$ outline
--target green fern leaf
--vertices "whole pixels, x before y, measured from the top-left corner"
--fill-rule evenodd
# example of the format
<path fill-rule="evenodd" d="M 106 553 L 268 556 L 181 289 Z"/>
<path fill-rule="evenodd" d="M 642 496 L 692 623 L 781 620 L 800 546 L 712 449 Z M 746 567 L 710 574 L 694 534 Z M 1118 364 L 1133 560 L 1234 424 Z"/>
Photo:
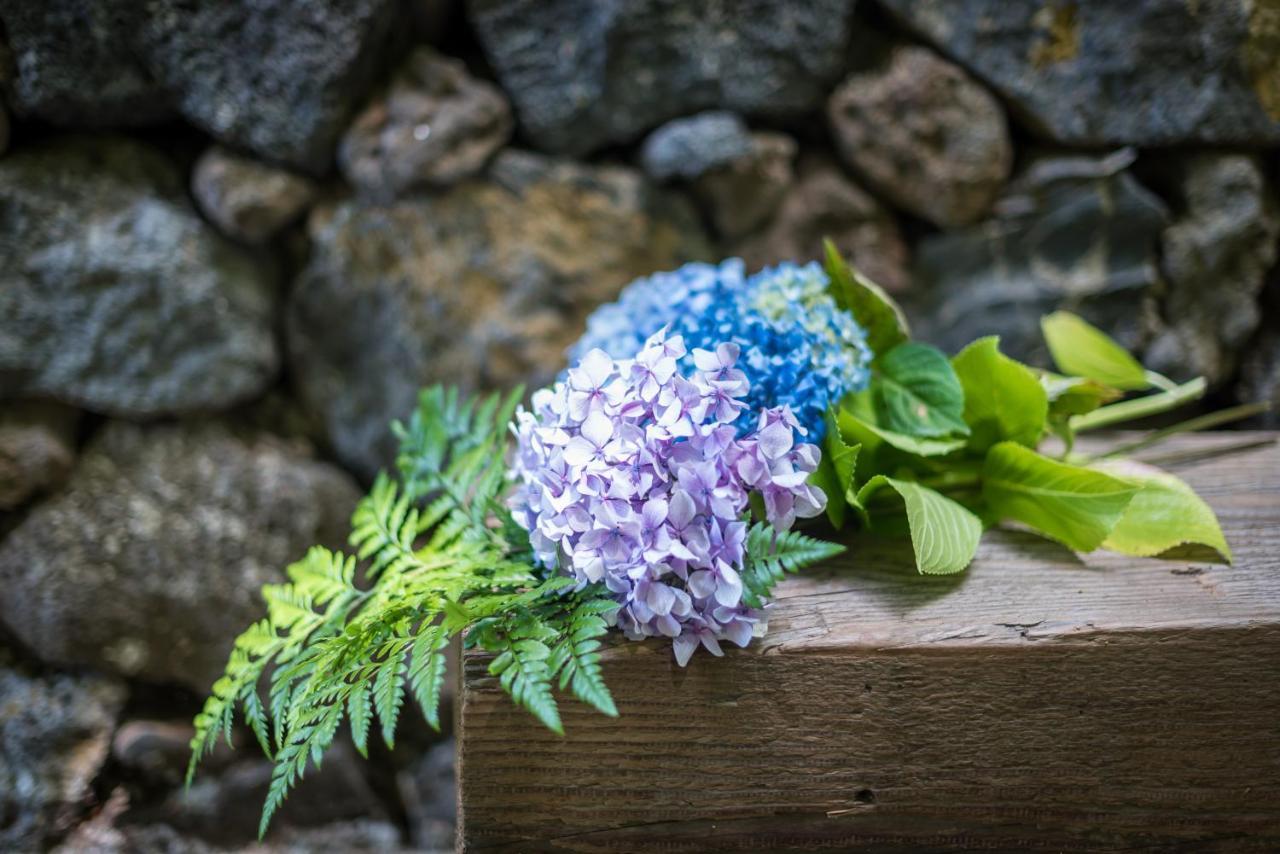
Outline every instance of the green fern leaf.
<path fill-rule="evenodd" d="M 443 626 L 432 626 L 423 631 L 414 641 L 410 655 L 409 685 L 429 725 L 436 731 L 440 731 L 439 708 L 440 695 L 446 672 L 446 661 L 443 651 L 448 645 L 448 636 Z"/>
<path fill-rule="evenodd" d="M 370 687 L 367 682 L 361 682 L 354 687 L 347 699 L 348 718 L 353 742 L 359 753 L 367 758 L 367 743 L 371 720 L 371 712 Z"/>
<path fill-rule="evenodd" d="M 807 536 L 797 531 L 778 532 L 766 523 L 757 523 L 749 529 L 746 540 L 746 562 L 742 573 L 743 587 L 743 602 L 751 607 L 762 607 L 773 587 L 787 573 L 793 573 L 846 551 L 844 545 Z"/>
<path fill-rule="evenodd" d="M 403 700 L 404 668 L 403 654 L 405 650 L 397 648 L 392 643 L 384 652 L 388 658 L 378 666 L 373 688 L 374 703 L 381 725 L 383 739 L 389 748 L 393 748 L 395 730 Z"/>

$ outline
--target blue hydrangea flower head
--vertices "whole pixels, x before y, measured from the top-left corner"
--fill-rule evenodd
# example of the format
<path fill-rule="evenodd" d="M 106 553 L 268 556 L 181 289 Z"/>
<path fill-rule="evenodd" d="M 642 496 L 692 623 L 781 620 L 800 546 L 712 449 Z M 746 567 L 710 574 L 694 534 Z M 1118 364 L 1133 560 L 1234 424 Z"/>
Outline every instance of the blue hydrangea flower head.
<path fill-rule="evenodd" d="M 664 327 L 681 336 L 689 348 L 713 349 L 719 341 L 736 343 L 741 349 L 739 365 L 751 387 L 746 403 L 752 411 L 788 405 L 812 441 L 819 441 L 825 433 L 824 412 L 847 393 L 863 388 L 868 381 L 871 356 L 863 330 L 849 314 L 839 309 L 828 292 L 829 279 L 819 264 L 782 264 L 746 277 L 742 260 L 730 259 L 719 264 L 689 263 L 675 271 L 659 273 L 637 280 L 625 288 L 617 301 L 600 307 L 589 317 L 586 332 L 570 351 L 571 362 L 598 348 L 618 359 L 639 351 L 646 339 Z M 685 374 L 695 369 L 689 357 L 679 366 Z"/>

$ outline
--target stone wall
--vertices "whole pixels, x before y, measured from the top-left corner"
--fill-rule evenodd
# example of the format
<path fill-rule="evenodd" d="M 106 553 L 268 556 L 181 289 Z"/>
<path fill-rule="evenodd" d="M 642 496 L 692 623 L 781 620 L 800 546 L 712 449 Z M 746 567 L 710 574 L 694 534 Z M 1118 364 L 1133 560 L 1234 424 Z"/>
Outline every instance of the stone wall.
<path fill-rule="evenodd" d="M 938 0 L 676 0 L 230 0 L 0 0 L 0 710 L 0 850 L 237 850 L 251 841 L 268 768 L 250 749 L 218 756 L 189 793 L 178 787 L 190 719 L 239 630 L 260 612 L 255 590 L 313 542 L 340 543 L 357 494 L 393 452 L 387 421 L 407 414 L 419 385 L 442 380 L 476 388 L 549 380 L 589 312 L 636 275 L 737 253 L 752 266 L 815 257 L 825 236 L 907 304 L 919 333 L 949 350 L 995 332 L 1013 354 L 1039 360 L 1038 316 L 1061 306 L 1085 313 L 1176 379 L 1204 373 L 1217 403 L 1280 397 L 1280 1 Z M 267 844 L 289 850 L 449 848 L 449 749 L 413 730 L 399 750 L 364 763 L 340 751 L 292 797 Z"/>

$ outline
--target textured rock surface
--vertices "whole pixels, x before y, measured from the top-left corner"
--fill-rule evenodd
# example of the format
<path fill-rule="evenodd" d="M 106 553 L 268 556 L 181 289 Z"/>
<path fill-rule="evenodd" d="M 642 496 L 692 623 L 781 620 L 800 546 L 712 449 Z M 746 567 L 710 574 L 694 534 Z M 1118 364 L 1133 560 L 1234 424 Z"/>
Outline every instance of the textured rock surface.
<path fill-rule="evenodd" d="M 273 295 L 269 278 L 255 259 L 214 233 L 191 209 L 176 170 L 163 156 L 142 144 L 117 138 L 65 139 L 0 159 L 0 208 L 5 226 L 0 231 L 0 398 L 20 394 L 47 395 L 109 414 L 141 416 L 225 407 L 263 392 L 276 373 L 279 355 L 272 335 Z"/>
<path fill-rule="evenodd" d="M 226 235 L 251 244 L 260 244 L 274 236 L 280 229 L 299 218 L 315 198 L 317 187 L 311 179 L 234 153 L 218 145 L 205 150 L 193 169 L 191 191 L 202 212 Z"/>
<path fill-rule="evenodd" d="M 1273 269 L 1261 300 L 1264 320 L 1243 354 L 1239 381 L 1235 390 L 1237 398 L 1242 402 L 1269 402 L 1270 411 L 1255 418 L 1249 426 L 1280 429 L 1280 265 Z"/>
<path fill-rule="evenodd" d="M 109 816 L 94 833 L 111 846 L 110 850 L 133 850 L 126 844 L 142 842 L 132 835 L 136 826 L 162 827 L 185 844 L 205 843 L 238 849 L 240 843 L 256 838 L 261 807 L 269 786 L 272 764 L 262 757 L 253 738 L 239 739 L 235 752 L 220 744 L 201 764 L 192 787 L 180 791 L 190 753 L 189 744 L 193 731 L 189 722 L 139 719 L 122 723 L 112 740 L 111 754 L 127 786 L 136 791 L 167 792 L 159 801 L 131 803 L 121 816 Z M 366 850 L 359 842 L 371 827 L 386 827 L 387 811 L 367 781 L 368 763 L 358 756 L 348 741 L 340 737 L 319 769 L 311 768 L 274 819 L 265 850 L 295 850 L 304 838 L 310 841 L 304 850 L 345 851 L 348 837 L 358 850 Z M 390 837 L 375 832 L 369 839 L 382 838 L 381 851 L 388 842 L 398 849 L 399 833 L 393 827 Z M 313 846 L 323 840 L 320 830 L 332 834 L 328 845 Z M 365 826 L 359 833 L 354 825 Z"/>
<path fill-rule="evenodd" d="M 182 115 L 221 141 L 306 170 L 323 171 L 331 164 L 337 140 L 376 72 L 380 51 L 397 10 L 397 0 L 345 0 L 341 2 L 314 2 L 310 0 L 241 0 L 235 3 L 186 4 L 180 0 L 153 0 L 139 32 L 139 47 L 156 77 L 173 91 Z"/>
<path fill-rule="evenodd" d="M 943 228 L 970 224 L 987 212 L 1007 180 L 1012 164 L 1012 147 L 1003 110 L 993 96 L 960 68 L 922 47 L 899 47 L 877 68 L 852 75 L 831 95 L 827 109 L 837 148 L 845 162 L 874 189 L 898 206 Z"/>
<path fill-rule="evenodd" d="M 142 427 L 116 422 L 107 425 L 86 451 L 63 494 L 37 507 L 0 545 L 0 620 L 34 653 L 50 663 L 85 664 L 154 682 L 184 684 L 203 693 L 222 670 L 233 638 L 262 613 L 259 586 L 282 578 L 282 568 L 316 542 L 341 545 L 357 493 L 349 478 L 329 465 L 304 458 L 272 439 L 239 439 L 215 424 Z"/>
<path fill-rule="evenodd" d="M 96 676 L 51 675 L 33 676 L 9 665 L 0 649 L 0 850 L 19 852 L 45 850 L 52 837 L 65 830 L 90 799 L 92 782 L 107 757 L 112 731 L 126 694 L 121 684 Z"/>
<path fill-rule="evenodd" d="M 436 745 L 416 760 L 402 776 L 400 784 L 410 822 L 411 836 L 416 846 L 426 849 L 448 849 L 452 847 L 457 816 L 455 767 L 456 744 L 452 738 Z"/>
<path fill-rule="evenodd" d="M 544 383 L 562 366 L 564 349 L 580 334 L 588 310 L 615 295 L 631 278 L 708 254 L 690 208 L 649 187 L 639 174 L 622 168 L 589 168 L 508 150 L 493 163 L 488 180 L 466 182 L 443 195 L 378 206 L 351 201 L 313 213 L 311 229 L 314 247 L 310 262 L 295 283 L 288 318 L 290 346 L 303 399 L 325 420 L 330 440 L 342 459 L 366 476 L 390 461 L 394 447 L 387 423 L 411 413 L 419 386 L 438 381 L 476 387 L 509 387 L 517 382 Z"/>
<path fill-rule="evenodd" d="M 166 824 L 141 824 L 123 823 L 118 827 L 100 817 L 81 825 L 66 843 L 55 849 L 56 854 L 204 854 L 224 854 L 229 851 L 245 854 L 330 854 L 334 852 L 367 852 L 373 854 L 433 854 L 433 852 L 401 847 L 399 828 L 387 821 L 364 819 L 274 833 L 264 842 L 236 844 L 229 848 L 212 845 L 199 838 L 187 835 Z M 442 854 L 452 847 L 437 849 Z"/>
<path fill-rule="evenodd" d="M 137 29 L 135 8 L 143 4 L 100 0 L 0 0 L 0 21 L 9 40 L 15 72 L 7 85 L 9 99 L 19 116 L 31 116 L 62 125 L 83 126 L 124 126 L 148 124 L 170 117 L 175 111 L 162 86 L 148 70 L 144 60 L 128 48 Z"/>
<path fill-rule="evenodd" d="M 152 810 L 133 810 L 129 820 L 141 823 L 164 822 L 177 831 L 220 845 L 234 845 L 239 841 L 256 838 L 262 805 L 268 792 L 273 765 L 259 753 L 255 743 L 249 743 L 221 768 L 198 774 L 190 789 L 175 791 Z M 366 781 L 366 762 L 349 744 L 339 740 L 326 754 L 320 769 L 312 768 L 284 804 L 273 824 L 272 839 L 280 839 L 291 832 L 362 819 L 385 821 L 387 813 Z M 326 850 L 343 851 L 336 838 Z"/>
<path fill-rule="evenodd" d="M 1062 143 L 1086 145 L 1164 145 L 1190 142 L 1271 145 L 1280 144 L 1280 6 L 1273 0 L 1227 0 L 1205 3 L 1165 0 L 1049 2 L 1034 0 L 883 0 L 883 4 L 905 24 L 995 87 L 1034 130 Z"/>
<path fill-rule="evenodd" d="M 843 0 L 792 3 L 785 0 L 743 0 L 701 4 L 583 0 L 468 0 L 468 14 L 529 138 L 541 148 L 579 155 L 608 143 L 626 142 L 670 119 L 713 107 L 748 115 L 796 114 L 818 106 L 843 69 L 854 3 Z"/>
<path fill-rule="evenodd" d="M 810 158 L 800 163 L 799 179 L 785 196 L 778 212 L 764 231 L 739 243 L 735 249 L 752 269 L 785 261 L 806 261 L 823 257 L 823 238 L 830 238 L 847 258 L 871 279 L 890 290 L 899 292 L 906 289 L 909 282 L 907 249 L 892 214 L 871 195 L 848 179 L 836 164 L 824 158 Z"/>
<path fill-rule="evenodd" d="M 37 493 L 49 490 L 61 484 L 69 473 L 75 458 L 78 413 L 71 408 L 47 402 L 19 402 L 0 406 L 0 511 L 12 510 Z"/>
<path fill-rule="evenodd" d="M 709 216 L 714 227 L 720 236 L 729 239 L 741 238 L 768 222 L 778 208 L 795 179 L 793 163 L 797 147 L 795 141 L 785 134 L 769 132 L 751 133 L 749 152 L 697 178 L 692 186 L 693 192 Z"/>
<path fill-rule="evenodd" d="M 1280 209 L 1266 179 L 1261 161 L 1251 156 L 1228 154 L 1202 154 L 1189 157 L 1179 164 L 1174 221 L 1162 236 L 1162 270 L 1168 287 L 1161 309 L 1168 325 L 1150 344 L 1145 358 L 1152 368 L 1184 379 L 1203 374 L 1213 384 L 1231 379 L 1239 355 L 1262 319 L 1258 298 L 1267 273 L 1277 261 L 1277 239 L 1280 234 Z"/>
<path fill-rule="evenodd" d="M 342 3 L 301 0 L 240 0 L 236 2 L 191 4 L 182 0 L 48 0 L 40 3 L 0 0 L 0 18 L 5 21 L 16 62 L 13 96 L 20 110 L 63 125 L 133 125 L 161 119 L 174 110 L 222 141 L 304 169 L 323 170 L 331 163 L 336 140 L 376 71 L 380 51 L 397 8 L 397 0 L 351 0 Z"/>
<path fill-rule="evenodd" d="M 393 79 L 388 90 L 364 109 L 344 136 L 338 155 L 343 174 L 356 188 L 374 198 L 388 200 L 420 186 L 447 186 L 480 171 L 492 156 L 510 138 L 513 122 L 509 103 L 499 88 L 471 76 L 462 62 L 442 56 L 428 47 L 416 48 Z"/>
<path fill-rule="evenodd" d="M 1166 219 L 1165 206 L 1126 171 L 1133 154 L 1123 151 L 1106 157 L 1056 157 L 1037 160 L 1013 182 L 996 207 L 996 218 L 967 230 L 927 237 L 917 250 L 913 333 L 952 353 L 983 335 L 1001 335 L 1001 349 L 1018 358 L 1047 365 L 1039 328 L 1040 316 L 1062 307 L 1080 313 L 1130 346 L 1140 345 L 1144 331 L 1143 306 L 1158 278 L 1155 264 L 1157 243 Z"/>
<path fill-rule="evenodd" d="M 651 133 L 644 141 L 640 158 L 649 177 L 662 181 L 677 178 L 692 180 L 706 172 L 748 155 L 753 147 L 751 137 L 743 120 L 733 113 L 722 111 L 708 111 L 694 116 L 671 121 Z"/>

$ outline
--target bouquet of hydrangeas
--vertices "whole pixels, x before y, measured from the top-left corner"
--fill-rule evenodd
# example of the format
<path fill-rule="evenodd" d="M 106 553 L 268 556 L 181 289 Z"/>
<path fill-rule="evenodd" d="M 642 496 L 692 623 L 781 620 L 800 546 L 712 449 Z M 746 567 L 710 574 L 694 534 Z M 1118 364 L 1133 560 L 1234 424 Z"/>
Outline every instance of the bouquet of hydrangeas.
<path fill-rule="evenodd" d="M 1105 335 L 1069 313 L 1045 317 L 1043 330 L 1060 374 L 1028 367 L 1000 353 L 997 338 L 980 339 L 951 358 L 910 338 L 899 308 L 829 248 L 825 265 L 782 265 L 747 277 L 740 261 L 693 265 L 638 281 L 593 315 L 563 377 L 521 406 L 523 390 L 471 400 L 448 388 L 428 388 L 407 425 L 394 425 L 401 442 L 396 475 L 382 474 L 354 513 L 349 554 L 317 547 L 288 569 L 288 582 L 264 588 L 268 614 L 237 639 L 226 670 L 196 721 L 191 771 L 240 712 L 275 765 L 262 827 L 346 719 L 357 749 L 365 751 L 374 718 L 390 745 L 406 691 L 436 727 L 446 645 L 456 636 L 493 654 L 489 669 L 512 699 L 552 730 L 562 731 L 554 692 L 564 690 L 607 715 L 618 715 L 601 670 L 602 638 L 614 627 L 629 639 L 670 638 L 676 664 L 684 667 L 700 646 L 718 657 L 725 642 L 744 647 L 765 632 L 771 588 L 784 576 L 843 551 L 831 534 L 851 522 L 872 535 L 906 528 L 921 573 L 953 573 L 971 564 L 984 528 L 1012 521 L 1083 552 L 1099 548 L 1150 556 L 1190 541 L 1230 554 L 1211 509 L 1174 476 L 1117 457 L 1182 426 L 1089 458 L 1073 451 L 1076 433 L 1169 410 L 1203 395 L 1203 381 L 1178 385 L 1145 369 Z M 1184 429 L 1207 426 L 1254 411 L 1244 408 L 1189 421 Z M 1050 436 L 1060 440 L 1056 457 L 1038 450 Z M 795 530 L 800 520 L 814 520 L 810 534 Z"/>

